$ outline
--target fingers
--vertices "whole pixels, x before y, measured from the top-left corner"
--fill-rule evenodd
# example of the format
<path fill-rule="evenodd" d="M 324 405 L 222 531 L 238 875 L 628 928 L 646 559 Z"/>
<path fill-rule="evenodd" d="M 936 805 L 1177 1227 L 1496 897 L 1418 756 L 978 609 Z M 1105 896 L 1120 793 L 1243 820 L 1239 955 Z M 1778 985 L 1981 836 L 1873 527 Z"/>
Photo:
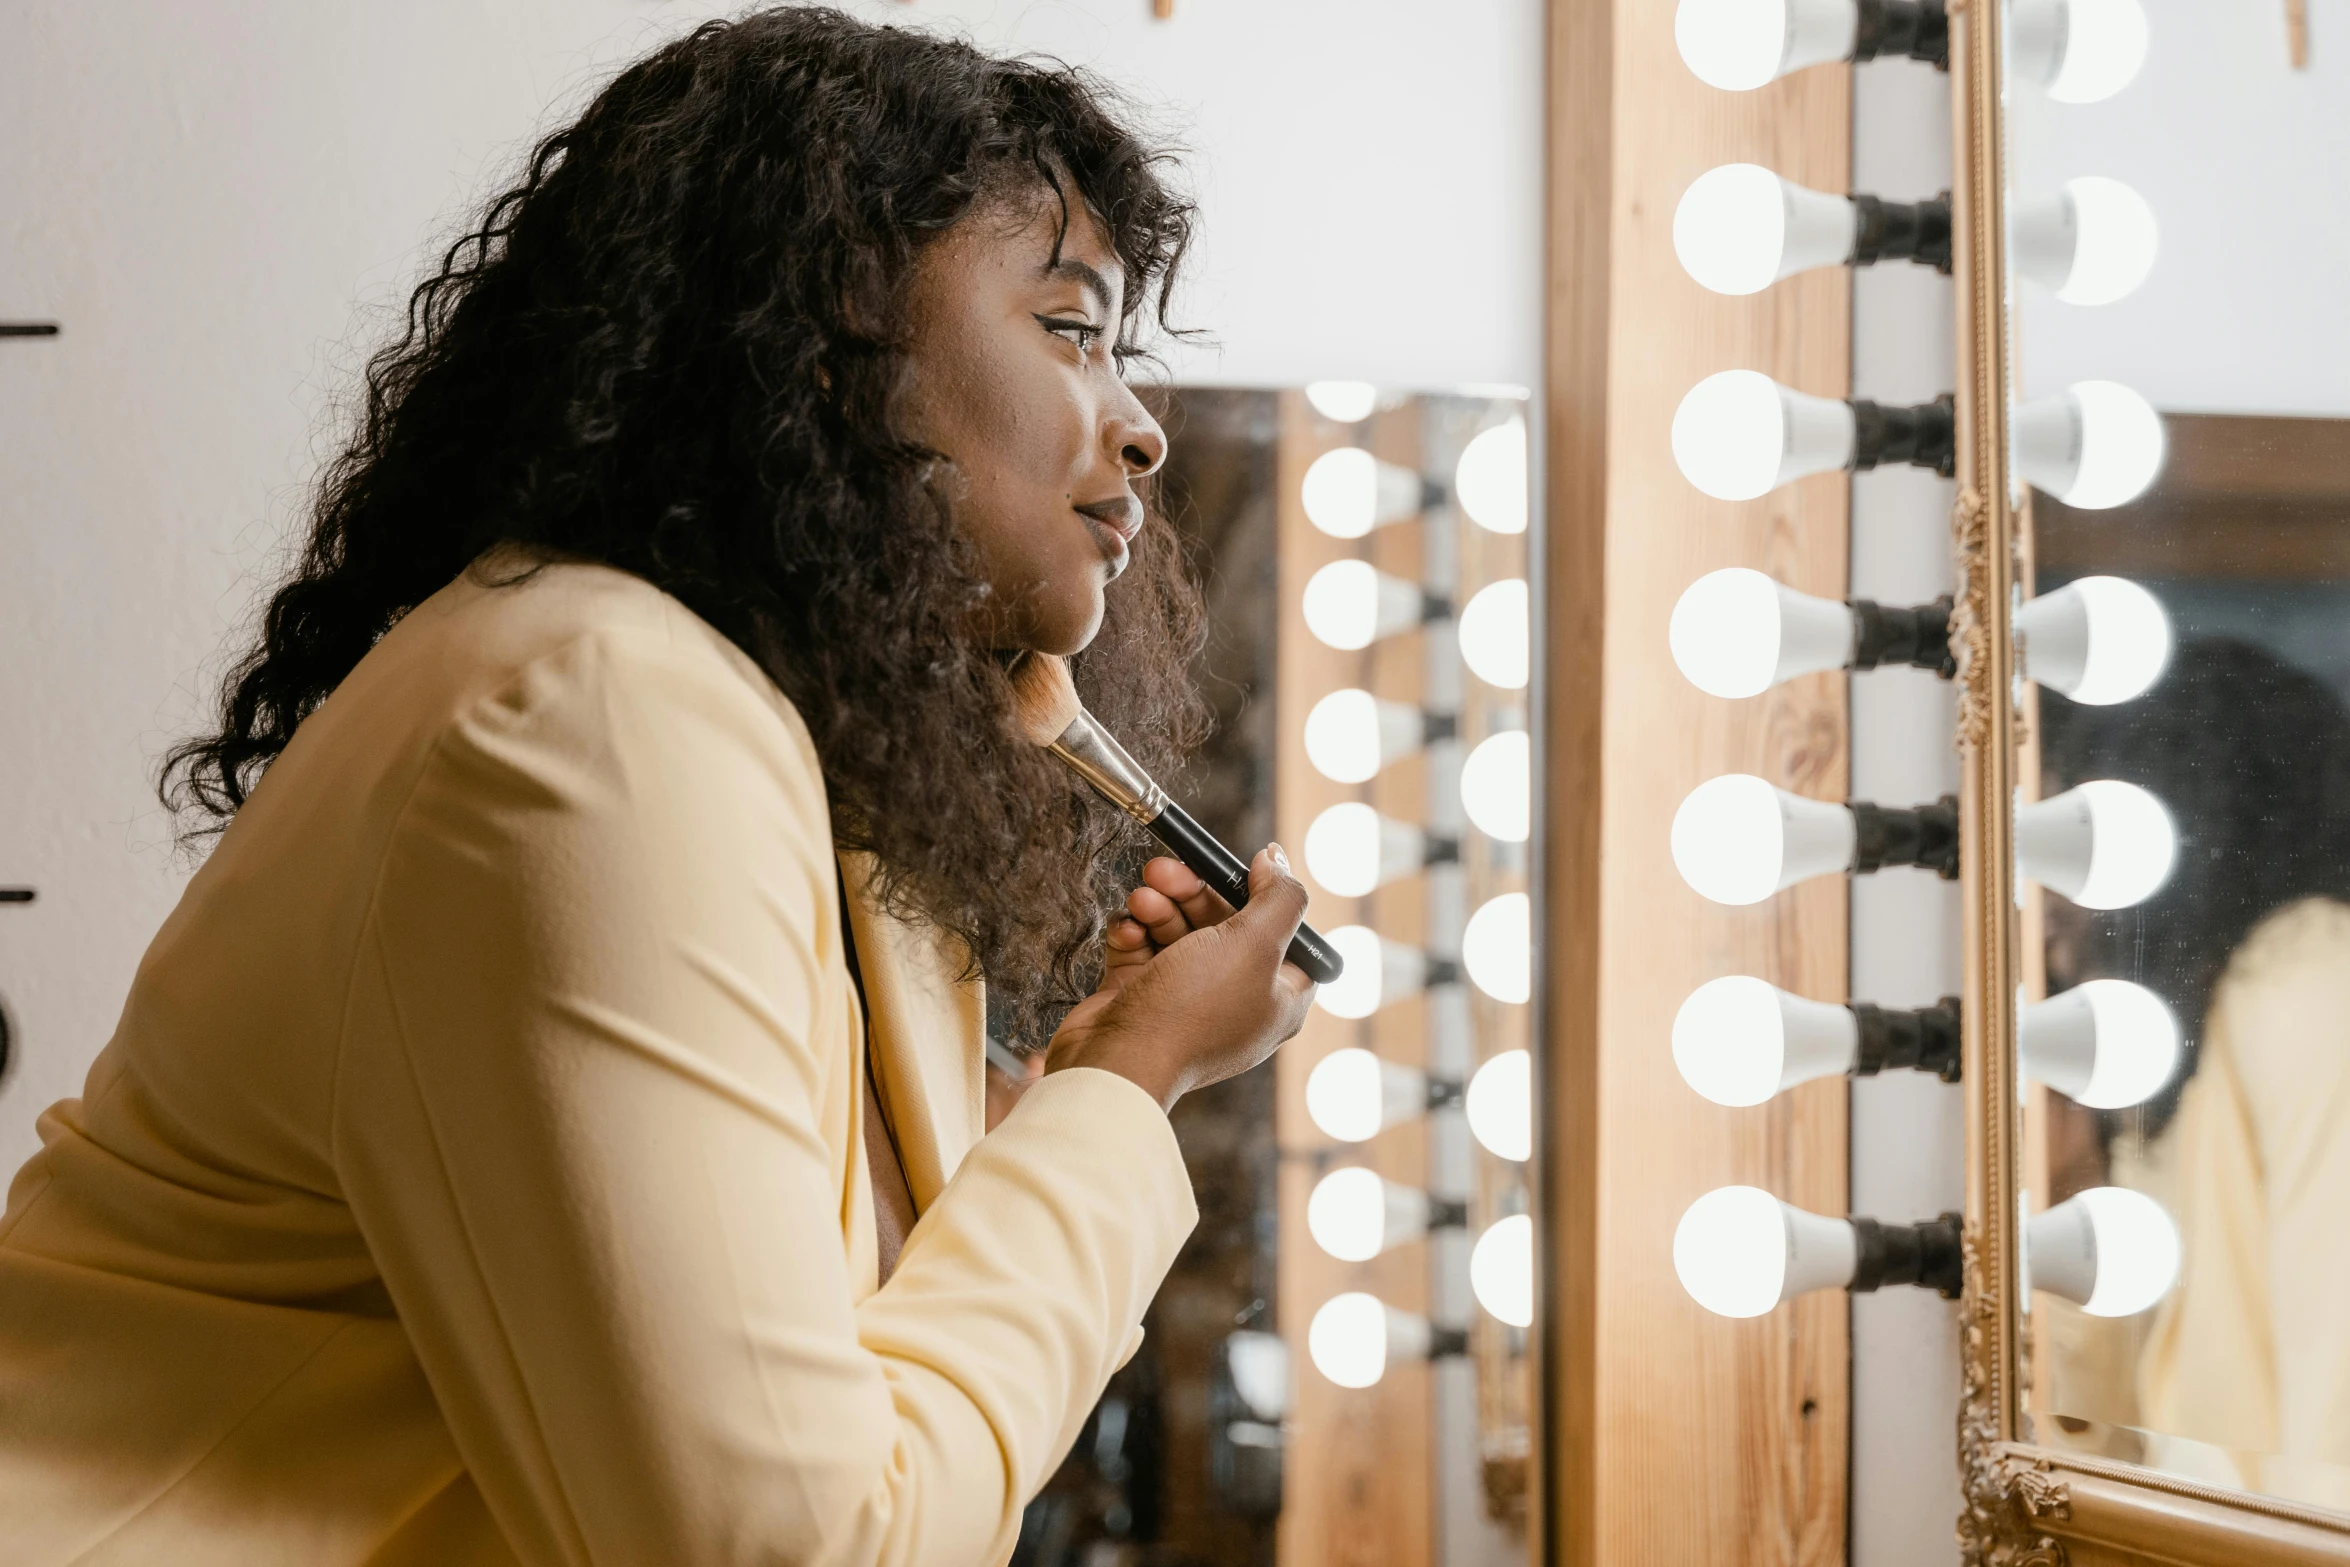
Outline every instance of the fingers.
<path fill-rule="evenodd" d="M 1148 933 L 1148 938 L 1155 948 L 1169 946 L 1193 927 L 1179 905 L 1163 892 L 1147 884 L 1134 890 L 1127 899 L 1127 909 L 1133 923 Z"/>
<path fill-rule="evenodd" d="M 1221 922 L 1232 914 L 1230 906 L 1196 874 L 1178 860 L 1168 857 L 1158 857 L 1147 863 L 1143 870 L 1144 883 L 1177 905 L 1192 928 L 1204 928 Z"/>
<path fill-rule="evenodd" d="M 1103 984 L 1115 987 L 1127 976 L 1121 971 L 1138 970 L 1149 962 L 1154 950 L 1153 941 L 1145 927 L 1135 919 L 1112 920 L 1105 934 L 1105 967 Z"/>
<path fill-rule="evenodd" d="M 1255 857 L 1250 866 L 1250 901 L 1246 909 L 1232 917 L 1236 925 L 1245 925 L 1252 938 L 1272 941 L 1278 950 L 1285 950 L 1305 912 L 1308 896 L 1301 882 L 1292 874 L 1286 855 L 1279 844 L 1270 844 Z"/>

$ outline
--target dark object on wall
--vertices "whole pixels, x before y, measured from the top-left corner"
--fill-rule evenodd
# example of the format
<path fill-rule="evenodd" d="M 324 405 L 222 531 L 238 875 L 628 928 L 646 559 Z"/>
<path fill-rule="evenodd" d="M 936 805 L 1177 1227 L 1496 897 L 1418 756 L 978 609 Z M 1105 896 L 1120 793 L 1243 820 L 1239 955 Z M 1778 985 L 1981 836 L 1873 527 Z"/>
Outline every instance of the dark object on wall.
<path fill-rule="evenodd" d="M 0 322 L 0 338 L 56 337 L 61 332 L 57 322 Z"/>
<path fill-rule="evenodd" d="M 5 1077 L 12 1059 L 13 1036 L 9 1017 L 4 1001 L 0 1001 L 0 1079 Z M 36 890 L 29 887 L 0 887 L 0 904 L 30 904 L 36 900 Z"/>

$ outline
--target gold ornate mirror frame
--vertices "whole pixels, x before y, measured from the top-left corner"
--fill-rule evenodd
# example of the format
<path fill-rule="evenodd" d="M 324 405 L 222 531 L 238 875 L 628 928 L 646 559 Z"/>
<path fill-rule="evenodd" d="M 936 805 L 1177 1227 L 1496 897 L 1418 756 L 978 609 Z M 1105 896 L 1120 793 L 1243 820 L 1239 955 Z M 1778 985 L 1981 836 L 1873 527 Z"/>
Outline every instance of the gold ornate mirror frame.
<path fill-rule="evenodd" d="M 2030 514 L 2013 503 L 2006 483 L 2009 391 L 2015 381 L 2003 230 L 2009 165 L 2002 85 L 2001 6 L 1994 0 L 1949 0 L 1955 171 L 1953 213 L 1957 316 L 1957 499 L 1952 524 L 1962 583 L 1953 636 L 1960 654 L 1959 742 L 1962 759 L 1962 809 L 1968 1182 L 1958 1455 L 1964 1493 L 1958 1536 L 1969 1567 L 2110 1567 L 2138 1563 L 2251 1567 L 2350 1562 L 2350 1518 L 2033 1444 L 2023 1405 L 2030 1358 L 2020 1280 L 2022 1125 L 2015 1075 L 2015 1004 L 2030 925 L 2017 903 L 2010 802 L 2028 779 L 2030 692 L 2017 701 L 2010 619 L 2018 583 L 2029 584 Z"/>

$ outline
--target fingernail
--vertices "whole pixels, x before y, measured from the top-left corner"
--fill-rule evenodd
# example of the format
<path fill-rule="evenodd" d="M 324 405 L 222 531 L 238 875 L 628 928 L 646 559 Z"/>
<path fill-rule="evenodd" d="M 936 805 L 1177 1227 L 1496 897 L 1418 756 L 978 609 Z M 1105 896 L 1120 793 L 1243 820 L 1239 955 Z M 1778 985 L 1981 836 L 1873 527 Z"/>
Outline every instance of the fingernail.
<path fill-rule="evenodd" d="M 1282 846 L 1275 841 L 1269 845 L 1269 852 L 1276 867 L 1285 873 L 1290 871 L 1290 863 Z"/>

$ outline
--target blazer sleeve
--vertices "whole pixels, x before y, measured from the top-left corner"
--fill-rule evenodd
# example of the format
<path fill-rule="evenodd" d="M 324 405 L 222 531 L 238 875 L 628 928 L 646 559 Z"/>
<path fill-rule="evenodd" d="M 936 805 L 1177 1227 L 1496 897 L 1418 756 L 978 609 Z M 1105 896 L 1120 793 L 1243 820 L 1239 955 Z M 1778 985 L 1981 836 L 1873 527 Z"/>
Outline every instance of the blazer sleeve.
<path fill-rule="evenodd" d="M 1157 1104 L 1124 1078 L 1078 1069 L 1048 1077 L 970 1156 L 913 1230 L 890 1284 L 858 1304 L 843 1241 L 845 1187 L 821 1127 L 860 1080 L 855 1061 L 826 1062 L 849 1033 L 828 815 L 812 752 L 789 712 L 707 649 L 638 630 L 591 635 L 537 661 L 445 732 L 398 815 L 353 976 L 332 1112 L 337 1173 L 468 1469 L 519 1557 L 529 1563 L 965 1564 L 1008 1557 L 1022 1507 L 1075 1437 L 1196 1215 L 1178 1148 Z"/>

